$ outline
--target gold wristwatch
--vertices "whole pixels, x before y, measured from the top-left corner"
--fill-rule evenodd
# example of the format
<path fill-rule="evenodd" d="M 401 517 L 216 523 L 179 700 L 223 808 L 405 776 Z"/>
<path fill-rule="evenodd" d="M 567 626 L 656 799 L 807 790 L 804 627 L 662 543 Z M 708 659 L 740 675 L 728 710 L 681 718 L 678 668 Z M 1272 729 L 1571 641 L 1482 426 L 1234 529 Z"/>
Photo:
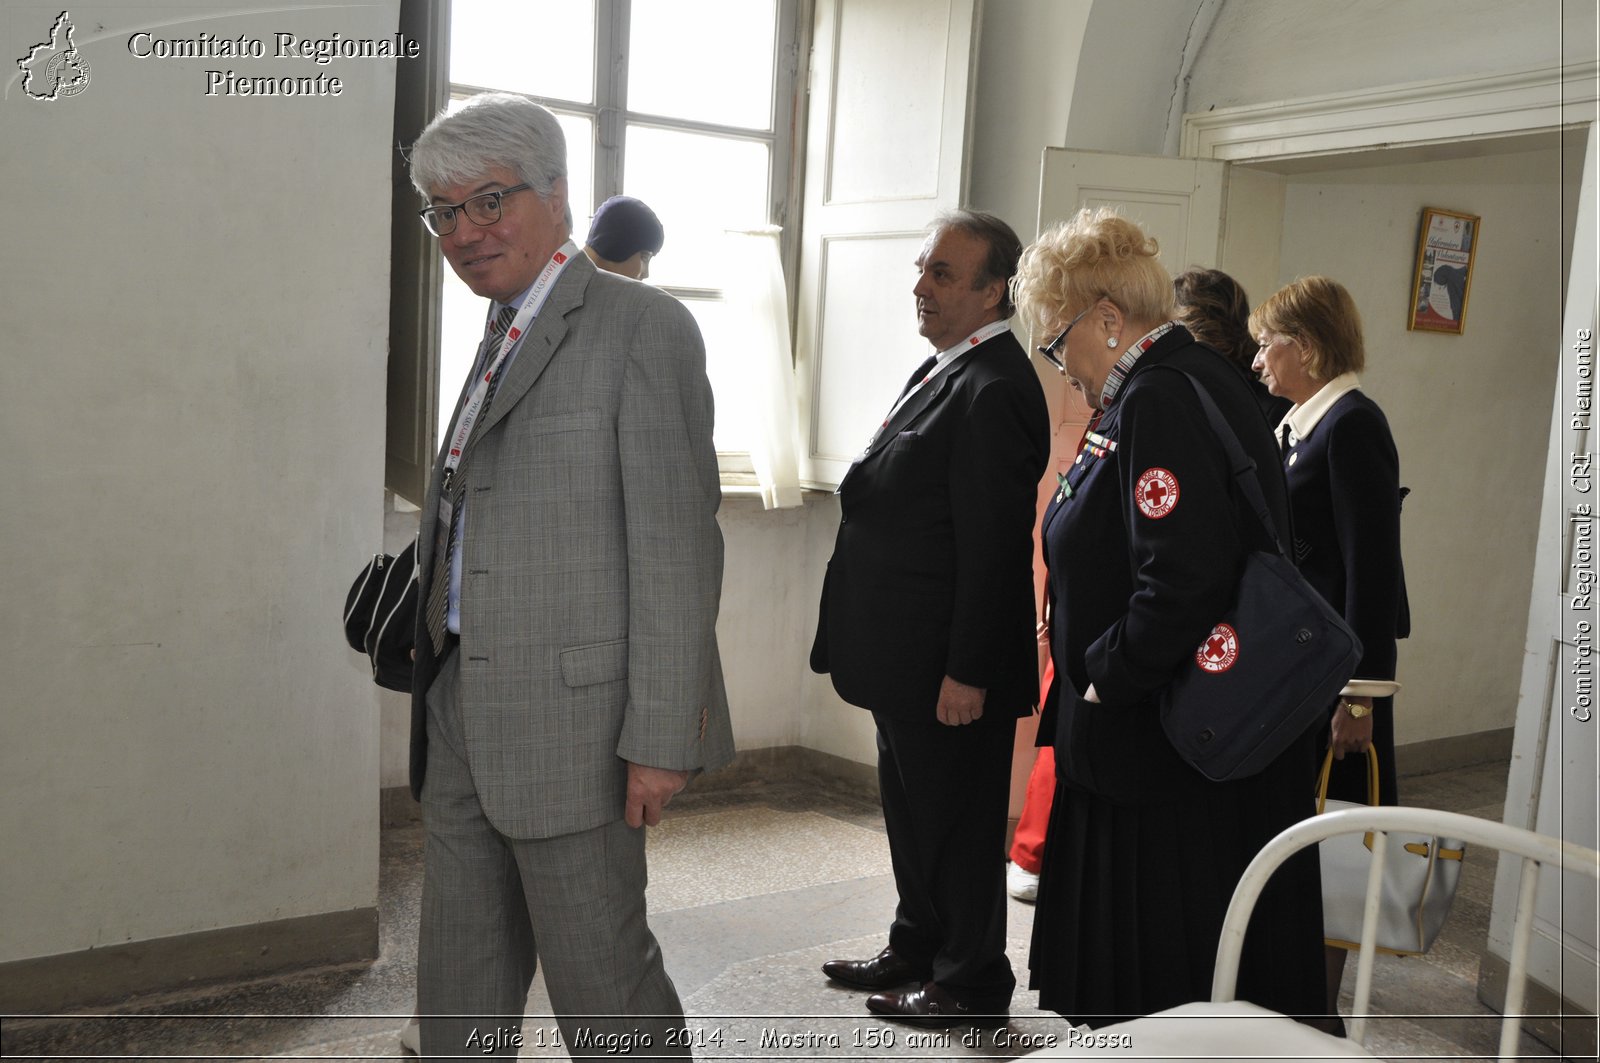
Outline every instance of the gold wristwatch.
<path fill-rule="evenodd" d="M 1368 715 L 1371 711 L 1370 707 L 1357 702 L 1344 700 L 1342 704 L 1348 713 L 1352 718 L 1359 719 Z"/>

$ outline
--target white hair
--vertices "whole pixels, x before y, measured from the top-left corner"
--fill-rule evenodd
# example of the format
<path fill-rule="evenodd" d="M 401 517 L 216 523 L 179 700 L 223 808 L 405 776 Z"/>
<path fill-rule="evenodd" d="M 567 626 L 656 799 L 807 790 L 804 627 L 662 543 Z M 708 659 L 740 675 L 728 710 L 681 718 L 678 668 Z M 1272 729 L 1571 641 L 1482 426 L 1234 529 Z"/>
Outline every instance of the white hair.
<path fill-rule="evenodd" d="M 508 93 L 484 93 L 470 99 L 459 111 L 439 113 L 416 140 L 410 155 L 410 174 L 414 186 L 426 198 L 438 188 L 483 178 L 491 168 L 500 167 L 514 171 L 541 198 L 549 198 L 557 181 L 567 176 L 565 137 L 554 115 L 546 108 L 522 96 Z M 570 204 L 566 212 L 566 222 L 570 230 L 572 220 Z"/>

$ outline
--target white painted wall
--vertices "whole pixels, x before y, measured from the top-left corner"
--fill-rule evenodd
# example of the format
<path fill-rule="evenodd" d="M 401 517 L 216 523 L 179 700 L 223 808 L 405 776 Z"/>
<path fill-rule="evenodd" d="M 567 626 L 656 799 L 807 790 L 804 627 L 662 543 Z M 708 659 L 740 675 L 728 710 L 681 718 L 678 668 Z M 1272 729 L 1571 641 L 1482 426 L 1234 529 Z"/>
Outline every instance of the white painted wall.
<path fill-rule="evenodd" d="M 1287 187 L 1279 279 L 1323 272 L 1348 286 L 1362 314 L 1368 354 L 1363 386 L 1388 414 L 1400 454 L 1402 482 L 1413 489 L 1403 510 L 1403 544 L 1415 633 L 1400 646 L 1399 678 L 1407 687 L 1397 703 L 1396 733 L 1399 744 L 1513 726 L 1519 684 L 1550 408 L 1560 344 L 1563 250 L 1560 149 L 1405 165 L 1386 165 L 1291 177 Z M 1482 215 L 1483 223 L 1463 336 L 1405 330 L 1420 211 L 1425 205 Z"/>
<path fill-rule="evenodd" d="M 805 507 L 764 512 L 758 498 L 725 497 L 719 515 L 725 550 L 723 595 L 717 628 L 734 731 L 739 750 L 802 744 L 807 722 L 803 689 L 813 676 L 807 665 L 821 584 L 821 569 L 808 565 L 807 541 L 812 520 L 832 497 L 808 494 Z"/>
<path fill-rule="evenodd" d="M 409 755 L 411 698 L 409 694 L 378 688 L 380 729 L 380 759 L 379 772 L 380 786 L 386 788 L 409 787 Z M 397 555 L 418 535 L 419 515 L 415 507 L 385 491 L 383 550 L 392 555 Z M 445 389 L 451 388 L 460 383 L 441 382 Z"/>
<path fill-rule="evenodd" d="M 261 15 L 244 3 L 180 4 L 72 4 L 77 44 L 92 73 L 82 94 L 45 103 L 24 97 L 15 71 L 2 75 L 0 180 L 9 204 L 0 277 L 0 443 L 6 454 L 0 535 L 9 559 L 0 572 L 0 665 L 7 682 L 0 722 L 0 897 L 0 962 L 376 904 L 376 690 L 339 639 L 339 616 L 350 575 L 380 536 L 393 61 L 138 60 L 125 47 L 132 31 L 217 35 L 388 36 L 397 25 L 397 0 L 329 10 L 284 9 Z M 340 98 L 205 98 L 203 69 L 222 65 L 265 76 L 335 74 L 346 81 Z M 13 59 L 47 36 L 60 7 L 7 3 L 0 11 L 0 52 Z"/>
<path fill-rule="evenodd" d="M 1314 0 L 1226 0 L 1191 73 L 1187 111 L 1197 113 L 1225 107 L 1372 88 L 1391 84 L 1485 74 L 1554 64 L 1594 53 L 1595 4 L 1590 0 L 1348 0 L 1335 4 Z"/>
<path fill-rule="evenodd" d="M 980 10 L 978 73 L 971 125 L 972 157 L 968 205 L 996 213 L 1013 227 L 1026 244 L 1035 235 L 1042 149 L 1063 144 L 1079 61 L 1078 41 L 1082 39 L 1093 4 L 1088 0 L 1008 0 L 1002 3 L 984 3 Z"/>
<path fill-rule="evenodd" d="M 1070 117 L 1063 146 L 1091 150 L 1152 154 L 1162 154 L 1167 137 L 1168 108 L 1175 92 L 1183 51 L 1201 5 L 1199 0 L 1099 0 L 1093 3 L 1083 38 L 1074 81 L 1061 81 L 1059 91 L 1053 78 L 1042 77 L 1036 92 L 1070 91 Z"/>

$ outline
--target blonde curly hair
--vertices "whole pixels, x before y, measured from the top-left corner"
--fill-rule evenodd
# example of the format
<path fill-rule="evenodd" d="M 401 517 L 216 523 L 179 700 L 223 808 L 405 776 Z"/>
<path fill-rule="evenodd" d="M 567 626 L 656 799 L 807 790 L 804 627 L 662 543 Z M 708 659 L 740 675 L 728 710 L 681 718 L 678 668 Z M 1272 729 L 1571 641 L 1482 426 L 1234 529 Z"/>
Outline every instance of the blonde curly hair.
<path fill-rule="evenodd" d="M 1172 280 L 1157 258 L 1158 242 L 1140 227 L 1111 208 L 1084 208 L 1070 219 L 1048 230 L 1024 251 L 1010 288 L 1020 315 L 1037 336 L 1057 330 L 1071 317 L 1105 296 L 1127 316 L 1137 321 L 1165 321 L 1173 316 L 1175 308 Z"/>

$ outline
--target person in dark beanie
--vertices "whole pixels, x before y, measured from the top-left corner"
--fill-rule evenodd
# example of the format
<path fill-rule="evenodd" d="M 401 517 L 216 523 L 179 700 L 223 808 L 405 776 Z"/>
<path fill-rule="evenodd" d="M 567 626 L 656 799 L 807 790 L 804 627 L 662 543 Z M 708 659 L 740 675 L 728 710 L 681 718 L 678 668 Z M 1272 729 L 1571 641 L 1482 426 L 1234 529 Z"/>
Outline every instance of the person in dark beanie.
<path fill-rule="evenodd" d="M 592 218 L 584 252 L 598 268 L 636 280 L 648 278 L 650 259 L 661 250 L 664 242 L 664 230 L 660 221 L 648 205 L 636 198 L 619 195 L 610 198 L 601 205 Z"/>

